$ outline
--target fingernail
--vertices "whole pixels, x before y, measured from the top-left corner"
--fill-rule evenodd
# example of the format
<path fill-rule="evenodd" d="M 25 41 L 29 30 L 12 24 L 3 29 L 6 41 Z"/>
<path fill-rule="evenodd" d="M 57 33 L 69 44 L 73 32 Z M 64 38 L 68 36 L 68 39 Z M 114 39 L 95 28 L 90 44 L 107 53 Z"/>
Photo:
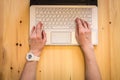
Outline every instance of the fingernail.
<path fill-rule="evenodd" d="M 35 25 L 33 28 L 35 29 Z"/>
<path fill-rule="evenodd" d="M 81 19 L 76 20 L 78 21 L 79 24 L 81 20 Z"/>
<path fill-rule="evenodd" d="M 39 20 L 38 25 L 42 23 L 40 22 Z"/>
<path fill-rule="evenodd" d="M 74 20 L 77 21 L 78 17 Z"/>

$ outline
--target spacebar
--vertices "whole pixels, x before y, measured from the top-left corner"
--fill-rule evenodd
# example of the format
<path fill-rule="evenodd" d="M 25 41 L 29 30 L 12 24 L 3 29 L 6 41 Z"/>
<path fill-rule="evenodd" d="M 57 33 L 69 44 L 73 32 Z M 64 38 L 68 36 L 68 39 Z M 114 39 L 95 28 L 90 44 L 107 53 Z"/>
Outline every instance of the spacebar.
<path fill-rule="evenodd" d="M 69 27 L 68 26 L 62 27 L 64 26 L 60 27 L 62 26 L 55 26 L 51 28 L 56 29 L 68 29 Z"/>

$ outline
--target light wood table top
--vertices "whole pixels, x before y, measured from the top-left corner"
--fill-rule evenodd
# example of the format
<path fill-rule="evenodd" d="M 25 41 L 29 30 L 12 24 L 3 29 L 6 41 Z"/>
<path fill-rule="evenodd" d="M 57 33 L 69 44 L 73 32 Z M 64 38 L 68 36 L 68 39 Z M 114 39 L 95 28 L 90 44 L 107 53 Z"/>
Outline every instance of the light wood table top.
<path fill-rule="evenodd" d="M 29 0 L 0 0 L 0 80 L 18 80 L 22 71 L 24 65 L 26 60 L 25 59 L 26 54 L 29 50 L 28 40 L 29 36 Z M 95 48 L 95 53 L 97 61 L 98 64 L 102 75 L 102 79 L 105 80 L 120 80 L 120 60 L 119 62 L 120 54 L 120 36 L 119 38 L 120 32 L 120 4 L 120 0 L 98 0 L 98 11 L 99 19 L 98 17 L 99 27 L 99 43 Z M 37 72 L 37 80 L 84 80 L 84 75 L 85 71 L 84 64 L 84 58 L 79 46 L 45 46 L 45 47 L 42 53 L 41 58 L 38 65 Z"/>

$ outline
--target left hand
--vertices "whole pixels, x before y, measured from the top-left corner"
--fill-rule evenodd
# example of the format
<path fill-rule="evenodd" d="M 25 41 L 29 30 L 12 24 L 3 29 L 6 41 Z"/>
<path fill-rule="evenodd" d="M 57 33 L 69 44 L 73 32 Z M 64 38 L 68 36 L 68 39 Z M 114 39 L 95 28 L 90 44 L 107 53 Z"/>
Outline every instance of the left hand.
<path fill-rule="evenodd" d="M 30 43 L 30 53 L 31 51 L 34 55 L 39 56 L 40 56 L 40 54 L 42 50 L 43 49 L 47 39 L 46 36 L 46 34 L 44 30 L 42 30 L 42 24 L 43 23 L 39 22 L 36 27 L 34 26 L 31 31 L 30 40 L 29 45 Z"/>

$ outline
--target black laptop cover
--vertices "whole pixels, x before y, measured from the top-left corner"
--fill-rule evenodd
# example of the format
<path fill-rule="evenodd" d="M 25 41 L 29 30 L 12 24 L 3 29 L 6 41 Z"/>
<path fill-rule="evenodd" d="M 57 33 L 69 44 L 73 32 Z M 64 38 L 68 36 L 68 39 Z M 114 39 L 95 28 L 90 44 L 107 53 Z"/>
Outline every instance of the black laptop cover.
<path fill-rule="evenodd" d="M 30 5 L 96 5 L 97 7 L 97 0 L 30 0 Z"/>

